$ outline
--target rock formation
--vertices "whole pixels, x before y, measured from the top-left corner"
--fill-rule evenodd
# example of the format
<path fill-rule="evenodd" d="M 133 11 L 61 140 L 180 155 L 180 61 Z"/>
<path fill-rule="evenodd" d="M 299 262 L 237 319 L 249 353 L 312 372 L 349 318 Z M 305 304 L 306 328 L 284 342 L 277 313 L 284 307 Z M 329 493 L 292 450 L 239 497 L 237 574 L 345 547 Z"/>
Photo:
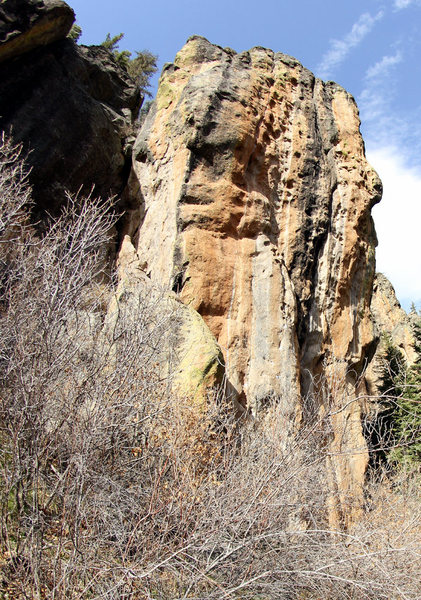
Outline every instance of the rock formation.
<path fill-rule="evenodd" d="M 371 305 L 372 318 L 380 341 L 373 359 L 367 369 L 366 378 L 369 393 L 373 396 L 378 395 L 383 373 L 386 348 L 388 338 L 396 348 L 400 350 L 408 365 L 412 365 L 417 357 L 414 347 L 414 337 L 412 319 L 402 308 L 397 298 L 393 287 L 389 280 L 381 273 L 377 273 L 374 281 Z"/>
<path fill-rule="evenodd" d="M 130 155 L 125 145 L 140 105 L 139 91 L 126 72 L 118 66 L 108 51 L 101 47 L 89 47 L 78 46 L 66 36 L 74 20 L 74 13 L 65 3 L 58 0 L 5 0 L 0 7 L 0 129 L 12 133 L 15 142 L 22 142 L 29 153 L 27 161 L 31 171 L 31 182 L 36 203 L 52 212 L 63 201 L 65 189 L 75 193 L 81 188 L 88 193 L 94 185 L 96 195 L 120 194 L 126 183 L 130 165 Z"/>
<path fill-rule="evenodd" d="M 108 309 L 105 331 L 109 331 L 116 326 L 120 314 L 124 311 L 126 321 L 148 318 L 155 325 L 146 327 L 152 335 L 157 323 L 161 324 L 159 328 L 165 331 L 151 345 L 157 349 L 154 361 L 162 363 L 162 373 L 172 381 L 172 390 L 194 402 L 197 407 L 203 406 L 206 399 L 207 390 L 219 385 L 224 377 L 223 356 L 215 338 L 198 313 L 192 307 L 185 304 L 174 294 L 161 286 L 152 284 L 143 269 L 139 257 L 127 234 L 123 239 L 117 259 L 118 286 Z"/>
<path fill-rule="evenodd" d="M 390 281 L 381 273 L 377 273 L 374 281 L 371 308 L 374 322 L 379 332 L 389 334 L 394 345 L 398 347 L 409 365 L 413 364 L 416 357 L 416 353 L 413 346 L 414 342 L 411 317 L 402 308 L 396 296 L 395 291 Z"/>
<path fill-rule="evenodd" d="M 134 170 L 138 178 L 144 215 L 136 242 L 146 270 L 153 279 L 172 285 L 184 302 L 194 305 L 216 335 L 226 357 L 227 375 L 239 397 L 256 406 L 272 391 L 299 390 L 299 373 L 318 373 L 324 358 L 335 358 L 358 371 L 374 342 L 369 310 L 373 276 L 375 235 L 369 209 L 379 200 L 380 181 L 365 159 L 356 106 L 352 98 L 335 83 L 324 84 L 292 58 L 260 48 L 239 54 L 213 46 L 202 38 L 191 38 L 172 64 L 165 66 L 155 106 L 140 133 L 134 149 Z"/>
<path fill-rule="evenodd" d="M 376 238 L 370 210 L 381 197 L 381 183 L 365 158 L 357 108 L 352 97 L 336 83 L 320 81 L 292 57 L 258 47 L 240 54 L 215 46 L 203 38 L 193 36 L 162 73 L 157 97 L 135 142 L 131 164 L 130 133 L 141 100 L 135 85 L 104 48 L 78 46 L 65 37 L 74 18 L 62 2 L 55 0 L 5 0 L 0 10 L 0 125 L 30 150 L 31 181 L 38 206 L 54 210 L 63 199 L 64 191 L 95 188 L 98 195 L 117 194 L 127 211 L 120 235 L 122 243 L 118 260 L 120 284 L 113 302 L 136 302 L 140 292 L 155 284 L 173 289 L 170 306 L 178 305 L 177 384 L 182 392 L 194 394 L 202 386 L 220 380 L 223 361 L 228 392 L 238 408 L 249 410 L 258 417 L 268 399 L 276 397 L 288 433 L 305 420 L 324 417 L 331 425 L 325 436 L 331 450 L 331 486 L 340 490 L 340 505 L 331 508 L 338 519 L 360 506 L 368 454 L 361 423 L 364 407 L 358 396 L 367 389 L 363 374 L 374 353 L 378 335 L 370 310 L 375 265 L 374 252 Z M 11 21 L 22 1 L 26 7 L 16 27 Z M 107 319 L 114 319 L 111 304 Z"/>
<path fill-rule="evenodd" d="M 3 0 L 0 9 L 0 62 L 20 55 L 40 46 L 46 45 L 63 38 L 68 34 L 75 18 L 73 10 L 62 0 Z"/>
<path fill-rule="evenodd" d="M 326 403 L 317 398 L 320 378 L 341 379 L 343 388 L 330 400 L 336 408 L 332 444 L 339 454 L 358 447 L 356 454 L 335 467 L 339 485 L 346 489 L 363 479 L 367 454 L 361 431 L 359 402 L 348 402 L 356 396 L 355 385 L 376 344 L 369 308 L 374 274 L 375 233 L 370 211 L 381 195 L 381 182 L 365 158 L 357 108 L 352 97 L 334 82 L 323 83 L 291 57 L 259 47 L 240 54 L 213 45 L 195 35 L 176 56 L 174 63 L 164 67 L 155 104 L 135 142 L 130 190 L 137 191 L 140 207 L 139 222 L 131 225 L 133 241 L 146 273 L 154 280 L 171 286 L 183 302 L 198 311 L 216 338 L 224 354 L 228 382 L 234 398 L 257 413 L 271 395 L 278 395 L 287 427 L 306 406 L 296 407 L 300 394 L 313 395 L 312 405 Z M 341 405 L 346 394 L 347 408 Z"/>

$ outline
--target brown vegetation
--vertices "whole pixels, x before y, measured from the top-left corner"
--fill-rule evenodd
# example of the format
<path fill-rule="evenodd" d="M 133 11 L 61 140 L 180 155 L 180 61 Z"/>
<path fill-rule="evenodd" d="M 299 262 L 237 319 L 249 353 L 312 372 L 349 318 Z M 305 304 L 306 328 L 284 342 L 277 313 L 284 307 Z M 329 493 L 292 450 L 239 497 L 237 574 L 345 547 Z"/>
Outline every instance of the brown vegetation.
<path fill-rule="evenodd" d="M 28 223 L 30 195 L 17 149 L 4 139 L 0 154 L 0 253 L 1 267 L 0 328 L 0 526 L 1 561 L 0 590 L 1 599 L 198 599 L 412 599 L 419 598 L 420 556 L 420 504 L 415 479 L 406 474 L 402 481 L 379 477 L 367 486 L 367 506 L 362 520 L 350 531 L 333 531 L 328 527 L 326 505 L 331 492 L 325 475 L 331 414 L 316 419 L 292 433 L 282 420 L 276 398 L 265 407 L 261 420 L 235 421 L 222 390 L 198 406 L 171 393 L 171 374 L 163 375 L 160 339 L 168 335 L 176 319 L 165 311 L 165 293 L 139 293 L 135 318 L 120 301 L 117 315 L 104 315 L 114 288 L 103 275 L 103 253 L 113 221 L 111 202 L 71 199 L 63 214 L 40 234 Z"/>

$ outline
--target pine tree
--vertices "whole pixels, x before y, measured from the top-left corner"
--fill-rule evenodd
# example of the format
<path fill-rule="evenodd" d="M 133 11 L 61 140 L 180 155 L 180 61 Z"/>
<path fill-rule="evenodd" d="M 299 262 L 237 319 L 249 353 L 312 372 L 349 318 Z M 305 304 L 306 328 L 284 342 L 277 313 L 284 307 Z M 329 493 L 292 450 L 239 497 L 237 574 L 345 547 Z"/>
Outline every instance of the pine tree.
<path fill-rule="evenodd" d="M 121 33 L 111 38 L 110 33 L 108 33 L 105 40 L 100 45 L 104 47 L 110 51 L 113 55 L 115 59 L 119 64 L 121 66 L 127 69 L 129 62 L 130 62 L 131 52 L 126 50 L 120 51 L 119 52 L 118 47 L 119 43 L 124 36 L 124 33 Z"/>
<path fill-rule="evenodd" d="M 398 401 L 396 413 L 394 421 L 394 431 L 396 439 L 399 441 L 400 447 L 397 451 L 398 457 L 405 462 L 409 461 L 421 463 L 421 319 L 414 324 L 414 346 L 417 356 L 413 365 L 407 370 L 406 377 L 403 393 Z"/>
<path fill-rule="evenodd" d="M 152 96 L 148 90 L 150 83 L 150 79 L 153 74 L 157 72 L 157 56 L 146 50 L 136 52 L 136 57 L 132 59 L 132 53 L 127 50 L 119 51 L 118 48 L 120 42 L 124 36 L 124 32 L 112 37 L 109 32 L 101 45 L 109 50 L 113 55 L 115 59 L 129 74 L 136 82 L 141 92 L 145 96 Z"/>
<path fill-rule="evenodd" d="M 130 75 L 135 79 L 143 94 L 151 98 L 151 93 L 147 90 L 151 76 L 157 72 L 157 56 L 146 50 L 136 52 L 137 56 L 133 59 L 129 61 L 127 69 Z"/>
<path fill-rule="evenodd" d="M 380 387 L 381 393 L 386 397 L 400 397 L 402 394 L 402 384 L 404 379 L 403 375 L 406 370 L 406 362 L 402 353 L 393 343 L 391 336 L 386 334 L 381 337 L 385 348 L 384 361 L 384 365 L 382 375 L 382 381 Z"/>

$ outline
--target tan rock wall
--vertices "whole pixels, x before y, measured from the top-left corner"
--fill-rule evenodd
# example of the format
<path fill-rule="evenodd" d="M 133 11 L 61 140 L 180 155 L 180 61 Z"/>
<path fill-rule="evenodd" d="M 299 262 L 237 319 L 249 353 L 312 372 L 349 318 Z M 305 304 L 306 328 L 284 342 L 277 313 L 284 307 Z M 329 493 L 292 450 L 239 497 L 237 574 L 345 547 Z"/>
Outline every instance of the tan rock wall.
<path fill-rule="evenodd" d="M 138 181 L 142 217 L 134 242 L 145 270 L 153 280 L 173 286 L 182 301 L 198 311 L 216 338 L 224 354 L 227 378 L 236 398 L 257 412 L 270 394 L 279 394 L 287 422 L 295 419 L 299 394 L 318 393 L 315 377 L 328 373 L 325 365 L 339 365 L 348 399 L 356 396 L 355 385 L 367 357 L 373 351 L 374 339 L 369 307 L 374 271 L 374 248 L 376 241 L 370 210 L 380 198 L 382 184 L 365 159 L 363 142 L 360 136 L 358 110 L 352 97 L 336 84 L 321 82 L 291 57 L 258 47 L 241 54 L 214 46 L 202 38 L 191 38 L 172 64 L 164 67 L 155 104 L 135 143 L 133 169 Z M 346 470 L 361 483 L 366 457 L 361 428 L 354 427 L 346 446 L 359 445 L 358 457 L 347 462 Z M 351 403 L 342 418 L 358 420 L 359 411 Z"/>
<path fill-rule="evenodd" d="M 161 286 L 154 284 L 145 275 L 140 263 L 139 257 L 127 234 L 122 242 L 117 263 L 118 285 L 109 303 L 104 325 L 103 334 L 115 338 L 114 351 L 118 349 L 120 328 L 138 331 L 139 356 L 143 358 L 145 364 L 154 365 L 160 375 L 160 379 L 175 396 L 180 398 L 187 397 L 200 408 L 206 400 L 207 391 L 212 387 L 220 385 L 224 374 L 222 354 L 215 338 L 198 313 L 190 306 L 183 304 L 178 297 Z M 142 355 L 142 346 L 146 347 Z"/>

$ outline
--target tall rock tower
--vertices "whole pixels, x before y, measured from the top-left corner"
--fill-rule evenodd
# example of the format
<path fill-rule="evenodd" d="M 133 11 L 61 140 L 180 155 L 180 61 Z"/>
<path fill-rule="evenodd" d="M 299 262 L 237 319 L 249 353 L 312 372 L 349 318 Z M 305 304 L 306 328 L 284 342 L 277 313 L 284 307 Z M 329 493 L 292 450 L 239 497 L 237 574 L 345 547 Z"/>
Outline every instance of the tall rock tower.
<path fill-rule="evenodd" d="M 366 161 L 357 107 L 352 97 L 337 84 L 322 82 L 293 58 L 260 47 L 238 54 L 194 35 L 163 71 L 156 100 L 135 142 L 130 188 L 138 203 L 138 220 L 131 223 L 130 233 L 142 267 L 151 279 L 171 286 L 183 302 L 196 309 L 218 341 L 223 353 L 229 390 L 236 401 L 257 413 L 269 397 L 277 395 L 287 428 L 309 412 L 332 415 L 333 429 L 331 440 L 336 476 L 345 496 L 349 488 L 362 485 L 366 462 L 366 448 L 361 429 L 361 374 L 375 347 L 369 307 L 375 267 L 374 251 L 376 240 L 370 208 L 381 198 L 381 180 Z"/>

